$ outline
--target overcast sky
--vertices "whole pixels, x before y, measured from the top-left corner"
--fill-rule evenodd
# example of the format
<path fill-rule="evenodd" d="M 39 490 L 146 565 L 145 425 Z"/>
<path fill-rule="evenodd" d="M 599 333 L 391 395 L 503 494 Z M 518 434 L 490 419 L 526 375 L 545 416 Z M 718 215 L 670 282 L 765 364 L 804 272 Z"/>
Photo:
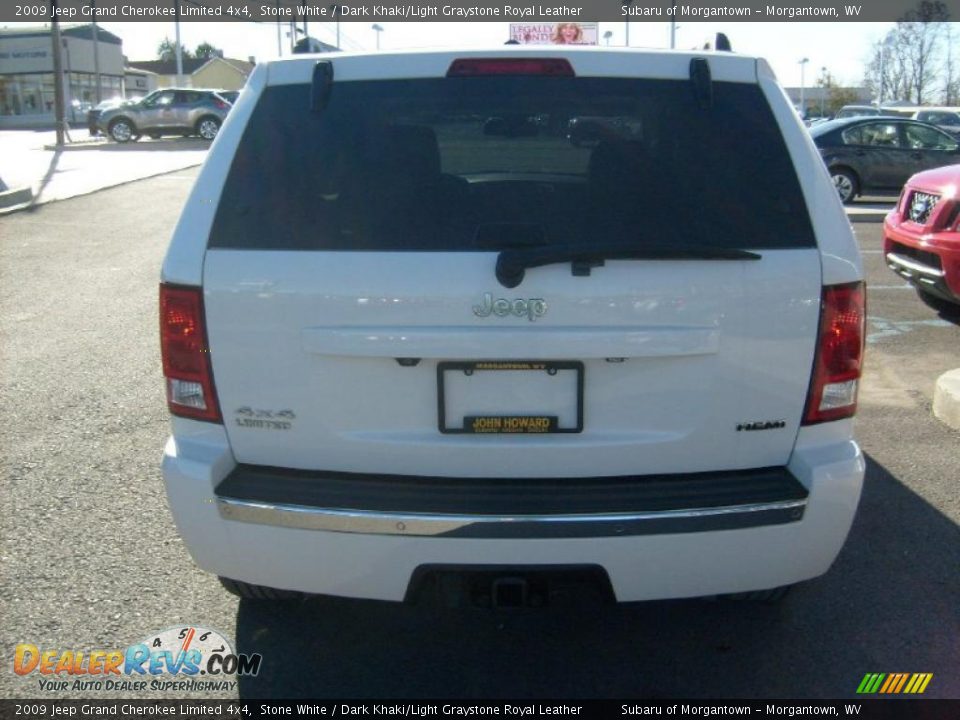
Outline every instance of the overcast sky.
<path fill-rule="evenodd" d="M 677 32 L 677 47 L 683 49 L 701 46 L 718 32 L 726 32 L 735 51 L 768 58 L 783 86 L 798 86 L 801 82 L 799 61 L 806 56 L 805 85 L 812 86 L 824 66 L 843 84 L 856 85 L 862 81 L 864 61 L 869 57 L 871 45 L 893 27 L 893 23 L 764 23 L 744 22 L 740 23 L 681 23 Z M 508 23 L 382 22 L 381 49 L 421 47 L 498 45 L 508 37 Z M 223 49 L 228 57 L 268 59 L 277 57 L 277 23 L 203 22 L 182 22 L 181 39 L 185 46 L 192 49 L 205 40 Z M 105 22 L 100 25 L 121 37 L 125 53 L 130 60 L 156 59 L 156 46 L 165 36 L 174 37 L 174 23 L 121 23 Z M 630 24 L 630 45 L 641 47 L 667 47 L 669 43 L 669 23 L 634 22 Z M 374 49 L 376 40 L 370 23 L 345 23 L 341 25 L 341 48 L 349 50 Z M 311 35 L 331 44 L 335 43 L 335 23 L 312 22 L 308 28 Z M 601 23 L 600 34 L 610 29 L 612 45 L 624 45 L 625 23 Z M 281 42 L 287 55 L 289 41 L 285 24 L 281 31 Z M 20 24 L 8 23 L 11 28 Z"/>

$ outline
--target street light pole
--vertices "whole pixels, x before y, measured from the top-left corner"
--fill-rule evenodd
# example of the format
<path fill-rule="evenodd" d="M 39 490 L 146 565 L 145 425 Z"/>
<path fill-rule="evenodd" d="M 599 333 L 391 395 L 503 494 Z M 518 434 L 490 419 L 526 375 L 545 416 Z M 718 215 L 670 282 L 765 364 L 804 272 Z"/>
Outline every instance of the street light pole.
<path fill-rule="evenodd" d="M 183 87 L 183 77 L 182 52 L 180 30 L 180 11 L 179 4 L 180 0 L 174 0 L 175 12 L 175 53 L 177 76 L 177 87 Z"/>
<path fill-rule="evenodd" d="M 799 61 L 801 72 L 800 101 L 800 114 L 801 118 L 805 118 L 806 114 L 805 107 L 805 65 L 809 62 L 809 58 L 804 57 Z"/>
<path fill-rule="evenodd" d="M 828 75 L 826 66 L 821 67 L 821 91 L 820 114 L 822 118 L 825 113 L 825 98 L 827 90 L 827 81 Z"/>
<path fill-rule="evenodd" d="M 612 31 L 608 30 L 604 32 L 603 37 L 604 38 L 606 42 L 606 46 L 608 46 L 609 48 L 611 38 L 613 34 Z"/>
<path fill-rule="evenodd" d="M 671 15 L 670 28 L 670 49 L 675 49 L 676 38 L 676 34 L 677 26 L 675 20 L 675 16 L 676 4 L 672 4 L 671 11 Z"/>
<path fill-rule="evenodd" d="M 376 34 L 376 48 L 379 52 L 380 48 L 380 34 L 383 32 L 384 28 L 378 24 L 372 24 L 371 28 Z"/>
<path fill-rule="evenodd" d="M 95 93 L 96 105 L 99 105 L 102 100 L 101 93 L 101 82 L 99 58 L 98 28 L 96 18 L 96 0 L 91 0 L 91 7 L 93 11 L 92 34 L 94 49 Z"/>
<path fill-rule="evenodd" d="M 61 52 L 61 37 L 60 33 L 58 0 L 51 0 L 51 32 L 54 78 L 54 103 L 56 138 L 56 147 L 63 147 L 65 140 L 64 127 L 65 123 L 64 110 L 63 79 Z"/>
<path fill-rule="evenodd" d="M 282 46 L 282 36 L 281 21 L 278 19 L 277 22 L 277 35 L 278 57 L 283 57 Z M 277 17 L 280 18 L 280 0 L 276 0 Z"/>
<path fill-rule="evenodd" d="M 630 24 L 629 20 L 625 20 L 625 47 L 630 47 Z M 629 6 L 632 4 L 633 0 L 621 0 L 622 7 L 627 10 L 629 10 Z M 630 17 L 627 14 L 626 17 Z"/>

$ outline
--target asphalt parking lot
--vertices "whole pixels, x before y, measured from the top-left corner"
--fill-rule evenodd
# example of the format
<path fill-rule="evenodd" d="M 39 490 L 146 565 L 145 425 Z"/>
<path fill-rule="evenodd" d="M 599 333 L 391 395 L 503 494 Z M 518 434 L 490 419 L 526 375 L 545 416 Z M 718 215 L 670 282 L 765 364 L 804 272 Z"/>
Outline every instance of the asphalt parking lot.
<path fill-rule="evenodd" d="M 882 264 L 879 224 L 856 225 L 868 273 L 869 348 L 856 431 L 869 462 L 864 495 L 849 541 L 829 574 L 799 587 L 779 606 L 691 601 L 612 606 L 582 594 L 539 610 L 425 607 L 321 598 L 283 606 L 237 600 L 193 565 L 175 531 L 162 488 L 158 462 L 168 431 L 157 343 L 157 284 L 161 257 L 197 170 L 193 168 L 0 218 L 0 442 L 4 489 L 0 497 L 0 650 L 4 655 L 0 697 L 42 697 L 36 674 L 20 678 L 10 670 L 15 645 L 28 642 L 45 649 L 115 649 L 172 626 L 198 625 L 222 631 L 240 651 L 263 653 L 263 671 L 226 694 L 243 697 L 540 697 L 765 697 L 850 698 L 866 672 L 933 672 L 927 697 L 960 697 L 960 492 L 960 435 L 930 414 L 934 382 L 939 373 L 960 366 L 960 318 L 931 309 Z M 99 692 L 91 690 L 56 697 L 160 697 L 159 692 Z"/>

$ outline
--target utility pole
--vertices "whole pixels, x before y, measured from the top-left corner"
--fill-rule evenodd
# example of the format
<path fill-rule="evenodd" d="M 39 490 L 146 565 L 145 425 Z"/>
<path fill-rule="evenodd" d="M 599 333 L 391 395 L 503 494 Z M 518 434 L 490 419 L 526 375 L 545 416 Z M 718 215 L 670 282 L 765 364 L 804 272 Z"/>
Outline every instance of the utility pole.
<path fill-rule="evenodd" d="M 183 76 L 182 53 L 180 30 L 180 15 L 179 0 L 174 0 L 175 12 L 175 52 L 177 76 L 177 87 L 183 87 Z"/>
<path fill-rule="evenodd" d="M 91 7 L 93 11 L 92 34 L 94 46 L 95 91 L 95 105 L 99 105 L 102 100 L 101 91 L 101 81 L 99 59 L 98 28 L 96 18 L 96 0 L 91 0 Z"/>
<path fill-rule="evenodd" d="M 277 25 L 277 37 L 278 53 L 278 57 L 283 57 L 282 46 L 282 38 L 281 21 L 279 20 L 280 14 L 280 0 L 276 0 L 277 16 L 278 16 Z"/>
<path fill-rule="evenodd" d="M 55 96 L 54 102 L 56 135 L 56 144 L 59 149 L 64 145 L 65 138 L 64 127 L 65 123 L 64 114 L 64 104 L 63 77 L 61 55 L 61 37 L 58 16 L 58 0 L 51 0 L 51 34 L 53 61 Z"/>

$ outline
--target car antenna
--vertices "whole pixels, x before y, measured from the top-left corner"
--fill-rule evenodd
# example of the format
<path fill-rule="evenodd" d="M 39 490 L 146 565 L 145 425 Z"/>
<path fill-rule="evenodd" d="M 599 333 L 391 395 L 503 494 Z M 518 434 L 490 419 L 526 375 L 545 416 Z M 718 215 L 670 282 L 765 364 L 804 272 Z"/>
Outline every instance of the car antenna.
<path fill-rule="evenodd" d="M 712 79 L 709 64 L 705 58 L 694 58 L 690 60 L 689 71 L 690 79 L 694 94 L 701 109 L 705 110 L 712 107 Z"/>

